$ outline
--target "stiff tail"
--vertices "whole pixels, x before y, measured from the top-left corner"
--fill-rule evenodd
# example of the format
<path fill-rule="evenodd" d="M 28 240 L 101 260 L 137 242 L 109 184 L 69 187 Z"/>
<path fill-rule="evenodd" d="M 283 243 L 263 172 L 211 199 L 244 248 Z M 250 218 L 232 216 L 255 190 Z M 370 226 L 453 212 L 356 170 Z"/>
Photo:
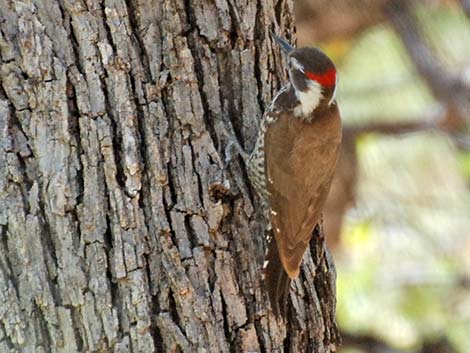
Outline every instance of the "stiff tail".
<path fill-rule="evenodd" d="M 273 311 L 277 316 L 281 315 L 286 318 L 287 300 L 290 288 L 291 280 L 285 271 L 280 260 L 275 239 L 273 236 L 268 245 L 268 250 L 267 252 L 264 270 L 264 280 L 266 289 L 268 293 Z"/>

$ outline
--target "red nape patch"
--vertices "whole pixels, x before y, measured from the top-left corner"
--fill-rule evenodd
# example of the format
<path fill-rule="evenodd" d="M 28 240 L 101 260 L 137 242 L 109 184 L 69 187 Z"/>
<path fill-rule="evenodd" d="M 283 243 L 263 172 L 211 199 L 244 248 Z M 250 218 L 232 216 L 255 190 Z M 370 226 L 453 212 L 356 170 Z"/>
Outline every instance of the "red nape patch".
<path fill-rule="evenodd" d="M 336 69 L 332 68 L 321 74 L 316 74 L 312 72 L 308 71 L 305 72 L 305 75 L 311 80 L 313 80 L 317 82 L 323 86 L 328 88 L 334 86 L 336 82 Z"/>

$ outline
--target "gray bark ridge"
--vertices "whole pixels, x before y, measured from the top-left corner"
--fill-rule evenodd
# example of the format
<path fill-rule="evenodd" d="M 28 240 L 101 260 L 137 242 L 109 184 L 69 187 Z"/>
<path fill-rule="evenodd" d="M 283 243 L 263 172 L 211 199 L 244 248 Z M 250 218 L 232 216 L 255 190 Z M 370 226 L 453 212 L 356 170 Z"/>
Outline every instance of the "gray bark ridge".
<path fill-rule="evenodd" d="M 302 275 L 292 286 L 290 324 L 277 321 L 270 311 L 261 281 L 265 226 L 257 199 L 246 178 L 245 166 L 238 160 L 224 171 L 222 162 L 227 130 L 251 149 L 259 117 L 282 80 L 282 60 L 267 33 L 293 27 L 293 1 L 149 1 L 97 0 L 83 1 L 0 0 L 0 352 L 332 352 L 338 339 L 335 323 L 334 270 L 319 236 L 305 258 Z"/>

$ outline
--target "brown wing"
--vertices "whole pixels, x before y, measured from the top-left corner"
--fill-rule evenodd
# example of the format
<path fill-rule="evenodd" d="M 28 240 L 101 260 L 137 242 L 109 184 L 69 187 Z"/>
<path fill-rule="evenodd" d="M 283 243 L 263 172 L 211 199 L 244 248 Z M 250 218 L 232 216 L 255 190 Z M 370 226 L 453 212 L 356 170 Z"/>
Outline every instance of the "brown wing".
<path fill-rule="evenodd" d="M 273 232 L 275 237 L 281 262 L 289 277 L 294 278 L 298 276 L 301 261 L 304 253 L 308 246 L 312 232 L 318 221 L 330 187 L 339 153 L 341 137 L 341 124 L 339 114 L 336 105 L 332 105 L 327 112 L 318 115 L 309 124 L 286 114 L 281 114 L 275 122 L 269 126 L 265 136 L 265 154 L 266 184 L 269 195 L 270 215 Z"/>

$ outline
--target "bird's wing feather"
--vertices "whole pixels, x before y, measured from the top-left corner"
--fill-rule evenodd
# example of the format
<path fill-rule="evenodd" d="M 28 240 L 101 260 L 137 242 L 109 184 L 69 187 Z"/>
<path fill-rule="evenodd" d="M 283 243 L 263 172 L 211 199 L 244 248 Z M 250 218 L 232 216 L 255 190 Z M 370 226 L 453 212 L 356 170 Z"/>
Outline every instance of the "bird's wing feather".
<path fill-rule="evenodd" d="M 339 114 L 336 105 L 322 116 L 307 123 L 281 113 L 274 123 L 268 127 L 265 137 L 265 152 L 266 184 L 268 192 L 272 227 L 278 248 L 281 261 L 290 278 L 298 277 L 301 260 L 310 240 L 312 232 L 318 221 L 329 190 L 339 152 L 341 133 Z"/>

